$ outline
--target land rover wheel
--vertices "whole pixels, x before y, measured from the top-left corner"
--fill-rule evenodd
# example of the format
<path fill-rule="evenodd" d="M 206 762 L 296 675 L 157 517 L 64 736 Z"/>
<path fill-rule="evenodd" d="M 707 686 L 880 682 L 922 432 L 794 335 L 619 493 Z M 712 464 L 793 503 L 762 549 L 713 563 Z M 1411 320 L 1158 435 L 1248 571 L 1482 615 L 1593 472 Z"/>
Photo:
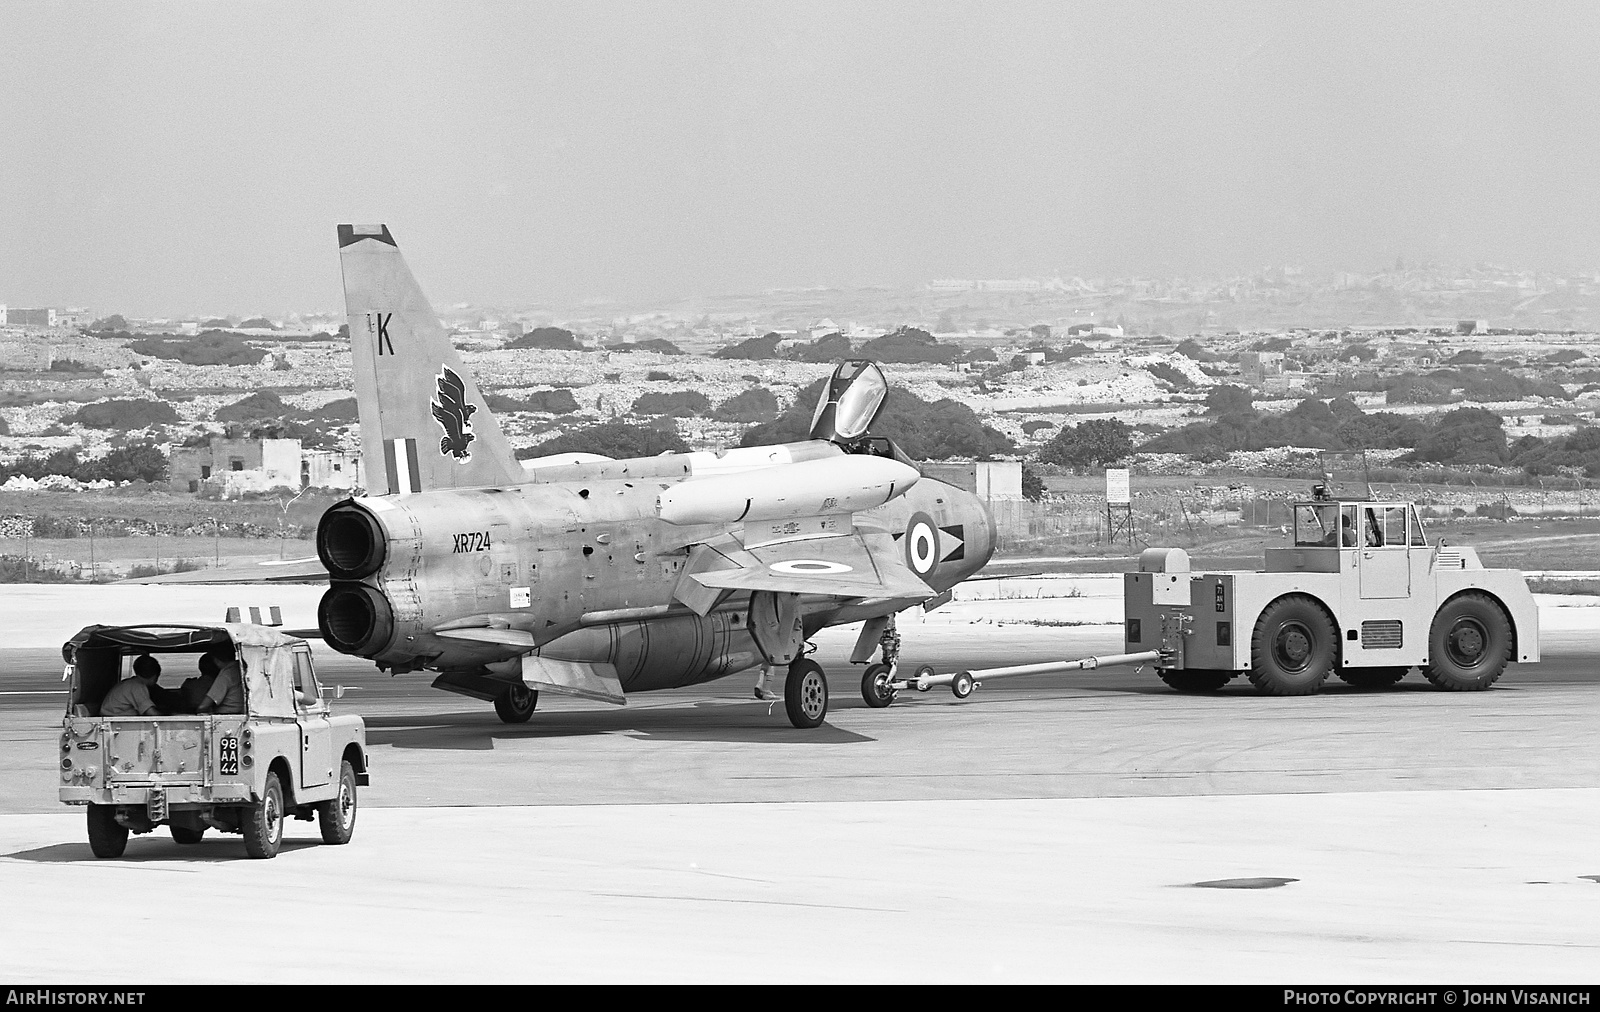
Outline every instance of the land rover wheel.
<path fill-rule="evenodd" d="M 1315 694 L 1334 667 L 1336 633 L 1332 622 L 1319 604 L 1305 596 L 1291 595 L 1275 600 L 1265 608 L 1256 623 L 1252 635 L 1252 666 L 1248 677 L 1258 691 L 1268 695 L 1285 696 Z"/>
<path fill-rule="evenodd" d="M 87 811 L 88 836 L 92 852 L 99 858 L 117 858 L 124 853 L 129 833 L 128 828 L 117 821 L 115 805 L 90 804 Z"/>
<path fill-rule="evenodd" d="M 1176 691 L 1188 693 L 1214 692 L 1228 683 L 1234 676 L 1234 672 L 1217 669 L 1181 669 L 1166 670 L 1158 670 L 1159 676 L 1163 682 Z"/>
<path fill-rule="evenodd" d="M 884 708 L 893 703 L 898 692 L 890 686 L 890 665 L 880 663 L 869 666 L 864 673 L 861 684 L 862 696 L 870 708 Z"/>
<path fill-rule="evenodd" d="M 317 805 L 317 815 L 320 833 L 324 843 L 339 845 L 348 843 L 352 836 L 357 814 L 357 784 L 355 772 L 349 760 L 343 760 L 341 766 L 337 795 L 333 798 Z"/>
<path fill-rule="evenodd" d="M 536 708 L 538 697 L 538 692 L 521 685 L 513 685 L 504 693 L 496 697 L 494 704 L 495 711 L 503 722 L 509 724 L 526 723 L 532 716 Z"/>
<path fill-rule="evenodd" d="M 802 658 L 790 665 L 785 686 L 784 700 L 787 714 L 794 728 L 811 729 L 821 725 L 826 717 L 828 702 L 828 685 L 823 669 L 816 662 Z"/>
<path fill-rule="evenodd" d="M 1437 687 L 1452 691 L 1475 691 L 1488 688 L 1500 677 L 1511 658 L 1511 627 L 1505 613 L 1494 600 L 1481 593 L 1469 592 L 1450 599 L 1437 612 L 1430 631 L 1428 663 L 1422 666 L 1423 675 Z"/>
<path fill-rule="evenodd" d="M 246 852 L 251 858 L 270 859 L 278 853 L 282 840 L 285 810 L 283 793 L 277 774 L 269 772 L 266 776 L 261 796 L 254 805 L 246 811 L 242 826 Z"/>

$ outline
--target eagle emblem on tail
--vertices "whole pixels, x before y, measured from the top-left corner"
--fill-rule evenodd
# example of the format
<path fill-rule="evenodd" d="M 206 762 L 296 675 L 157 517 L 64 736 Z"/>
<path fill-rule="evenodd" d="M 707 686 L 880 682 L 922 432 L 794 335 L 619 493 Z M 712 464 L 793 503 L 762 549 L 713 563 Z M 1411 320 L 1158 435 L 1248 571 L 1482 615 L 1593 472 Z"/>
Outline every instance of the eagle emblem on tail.
<path fill-rule="evenodd" d="M 440 453 L 464 461 L 470 459 L 469 444 L 476 438 L 471 430 L 470 416 L 477 410 L 476 406 L 468 402 L 464 382 L 453 370 L 445 366 L 437 379 L 437 389 L 438 399 L 431 404 L 432 414 L 445 433 L 440 442 Z"/>

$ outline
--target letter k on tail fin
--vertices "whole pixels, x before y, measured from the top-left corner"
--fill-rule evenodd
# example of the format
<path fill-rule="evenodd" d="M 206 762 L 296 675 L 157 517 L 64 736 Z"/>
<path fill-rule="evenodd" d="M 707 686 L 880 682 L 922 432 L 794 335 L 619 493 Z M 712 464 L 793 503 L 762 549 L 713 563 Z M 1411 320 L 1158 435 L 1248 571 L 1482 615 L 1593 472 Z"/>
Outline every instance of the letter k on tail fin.
<path fill-rule="evenodd" d="M 451 488 L 502 485 L 522 482 L 524 473 L 494 417 L 412 275 L 385 225 L 339 225 L 339 243 L 367 484 L 372 494 L 402 494 Z"/>

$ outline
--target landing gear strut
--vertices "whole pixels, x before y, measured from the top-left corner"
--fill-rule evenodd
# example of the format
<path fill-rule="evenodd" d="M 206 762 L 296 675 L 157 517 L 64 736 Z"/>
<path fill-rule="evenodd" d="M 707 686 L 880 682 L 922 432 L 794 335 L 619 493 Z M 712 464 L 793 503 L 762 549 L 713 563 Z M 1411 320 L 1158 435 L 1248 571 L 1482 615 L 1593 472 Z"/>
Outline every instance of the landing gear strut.
<path fill-rule="evenodd" d="M 861 684 L 862 697 L 870 708 L 883 708 L 888 706 L 897 698 L 898 690 L 894 683 L 898 667 L 898 657 L 902 640 L 896 629 L 894 617 L 891 616 L 880 637 L 881 662 L 869 666 L 864 673 Z"/>

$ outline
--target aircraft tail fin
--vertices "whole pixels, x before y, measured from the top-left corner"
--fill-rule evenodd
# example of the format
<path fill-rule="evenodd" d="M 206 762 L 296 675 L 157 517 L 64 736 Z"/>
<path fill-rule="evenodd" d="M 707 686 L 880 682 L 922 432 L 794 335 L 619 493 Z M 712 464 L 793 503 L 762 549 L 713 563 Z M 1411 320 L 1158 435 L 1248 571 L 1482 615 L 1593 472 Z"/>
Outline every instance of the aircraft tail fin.
<path fill-rule="evenodd" d="M 403 494 L 451 488 L 502 485 L 524 481 L 523 471 L 501 429 L 406 264 L 386 225 L 340 225 L 338 235 L 367 485 L 371 494 Z"/>

